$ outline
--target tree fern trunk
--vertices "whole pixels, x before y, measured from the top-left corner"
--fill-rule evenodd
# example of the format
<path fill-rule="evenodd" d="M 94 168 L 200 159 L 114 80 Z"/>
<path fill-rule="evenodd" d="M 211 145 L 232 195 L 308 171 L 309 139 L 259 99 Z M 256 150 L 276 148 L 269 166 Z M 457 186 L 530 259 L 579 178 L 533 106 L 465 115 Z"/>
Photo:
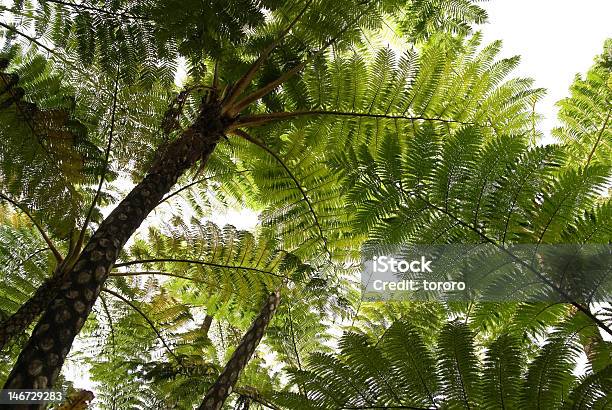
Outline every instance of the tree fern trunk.
<path fill-rule="evenodd" d="M 50 302 L 21 353 L 5 385 L 4 389 L 48 388 L 53 385 L 69 352 L 74 339 L 83 326 L 120 251 L 130 237 L 181 176 L 200 159 L 203 166 L 223 134 L 225 125 L 221 118 L 219 105 L 203 106 L 200 117 L 181 136 L 159 152 L 156 160 L 145 177 L 112 212 L 102 223 L 85 247 L 74 267 L 60 288 L 57 296 Z"/>
<path fill-rule="evenodd" d="M 24 333 L 33 321 L 40 315 L 57 293 L 62 279 L 61 275 L 55 275 L 40 285 L 32 297 L 22 304 L 16 312 L 0 324 L 0 351 L 2 351 L 6 344 L 15 337 Z"/>
<path fill-rule="evenodd" d="M 213 318 L 213 316 L 206 314 L 202 324 L 201 328 L 203 335 L 208 336 L 209 331 L 212 324 Z"/>
<path fill-rule="evenodd" d="M 251 327 L 244 336 L 240 344 L 233 354 L 222 372 L 216 381 L 209 390 L 198 410 L 220 410 L 224 402 L 231 392 L 241 372 L 247 364 L 262 338 L 264 333 L 272 318 L 280 302 L 280 293 L 277 291 L 269 296 L 260 313 Z"/>

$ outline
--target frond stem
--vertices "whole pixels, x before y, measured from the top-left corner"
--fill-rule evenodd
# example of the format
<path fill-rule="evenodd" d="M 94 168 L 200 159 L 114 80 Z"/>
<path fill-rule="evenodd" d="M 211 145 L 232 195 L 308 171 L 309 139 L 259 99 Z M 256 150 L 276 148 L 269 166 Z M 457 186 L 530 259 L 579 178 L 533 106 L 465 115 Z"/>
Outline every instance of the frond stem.
<path fill-rule="evenodd" d="M 171 198 L 177 195 L 181 192 L 201 183 L 214 178 L 218 176 L 219 175 L 212 175 L 214 176 L 206 177 L 202 178 L 188 184 L 169 194 L 160 201 L 159 201 L 157 205 L 159 205 L 164 202 L 168 201 Z M 236 173 L 242 173 L 252 171 L 250 170 L 240 170 L 235 172 Z"/>
<path fill-rule="evenodd" d="M 181 275 L 168 272 L 160 271 L 132 271 L 120 272 L 116 271 L 118 272 L 113 272 L 108 276 L 119 277 L 139 276 L 144 275 L 158 275 L 178 278 L 192 281 L 197 282 L 202 282 L 210 284 L 209 282 L 202 281 L 197 279 Z"/>
<path fill-rule="evenodd" d="M 305 190 L 293 173 L 281 158 L 263 142 L 251 136 L 242 130 L 237 129 L 230 132 L 235 135 L 239 136 L 261 148 L 273 157 L 283 168 L 294 182 L 301 194 L 309 209 L 319 233 L 320 238 L 323 242 L 325 251 L 330 261 L 332 260 L 332 255 L 328 248 L 327 239 L 325 236 L 317 215 L 309 198 Z"/>
<path fill-rule="evenodd" d="M 269 409 L 274 410 L 281 410 L 281 408 L 268 401 L 257 392 L 256 392 L 254 388 L 249 386 L 243 387 L 238 387 L 234 389 L 234 393 L 246 397 L 255 402 Z"/>
<path fill-rule="evenodd" d="M 288 80 L 304 69 L 308 64 L 321 55 L 338 40 L 341 35 L 348 30 L 353 22 L 351 22 L 341 29 L 339 33 L 324 44 L 320 49 L 313 53 L 301 63 L 300 63 L 289 70 L 276 79 L 268 83 L 257 90 L 246 96 L 232 105 L 228 105 L 225 111 L 231 115 L 229 116 L 234 116 L 242 111 L 246 107 L 269 93 L 274 89 Z M 369 8 L 358 15 L 354 22 L 358 21 Z"/>
<path fill-rule="evenodd" d="M 312 0 L 308 0 L 305 6 L 284 30 L 280 34 L 259 56 L 256 60 L 249 68 L 245 74 L 232 86 L 223 102 L 222 114 L 230 109 L 232 105 L 248 86 L 251 82 L 256 73 L 272 52 L 284 38 L 304 14 L 312 2 Z"/>
<path fill-rule="evenodd" d="M 175 354 L 171 349 L 151 319 L 138 307 L 126 298 L 120 294 L 103 286 L 102 291 L 103 291 L 112 295 L 119 299 L 125 303 L 138 313 L 142 317 L 143 317 L 148 324 L 156 334 L 166 349 L 177 362 L 183 369 L 187 374 L 187 370 L 183 365 L 182 361 Z"/>
<path fill-rule="evenodd" d="M 290 327 L 292 345 L 296 358 L 298 368 L 301 372 L 303 369 L 301 363 L 299 352 L 297 346 L 292 316 L 290 303 L 287 304 L 288 312 L 288 316 Z M 298 386 L 300 393 L 305 395 L 306 391 L 300 382 Z"/>
<path fill-rule="evenodd" d="M 13 27 L 4 23 L 0 21 L 0 27 L 2 27 L 19 35 L 23 37 L 39 47 L 52 54 L 57 55 L 56 51 L 46 46 L 37 40 L 37 39 L 22 32 L 15 27 Z"/>
<path fill-rule="evenodd" d="M 100 296 L 101 301 L 106 315 L 109 322 L 109 324 L 111 332 L 111 338 L 113 351 L 113 355 L 115 355 L 116 349 L 115 333 L 111 315 L 107 305 L 106 300 L 103 296 Z"/>
<path fill-rule="evenodd" d="M 368 405 L 368 406 L 353 407 L 349 407 L 345 406 L 339 408 L 339 410 L 357 410 L 380 409 L 385 409 L 389 410 L 398 409 L 425 410 L 431 410 L 434 408 L 428 407 L 424 408 L 420 407 L 401 405 L 383 406 L 372 406 Z"/>
<path fill-rule="evenodd" d="M 515 255 L 506 248 L 487 236 L 478 229 L 465 222 L 446 209 L 436 206 L 416 193 L 415 196 L 425 203 L 428 206 L 440 212 L 454 220 L 460 225 L 476 233 L 480 238 L 494 246 L 506 254 L 515 261 L 525 268 L 533 272 L 538 278 L 562 297 L 569 303 L 582 312 L 599 326 L 603 330 L 612 336 L 612 330 L 601 320 L 591 313 L 589 308 L 574 300 L 563 290 L 541 273 Z"/>

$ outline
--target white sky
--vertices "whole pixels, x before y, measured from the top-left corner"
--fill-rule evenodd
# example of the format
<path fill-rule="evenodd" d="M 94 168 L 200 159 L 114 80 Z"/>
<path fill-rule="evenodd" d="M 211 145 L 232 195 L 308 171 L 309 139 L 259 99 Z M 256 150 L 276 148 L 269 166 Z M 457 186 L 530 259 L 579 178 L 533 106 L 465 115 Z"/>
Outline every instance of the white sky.
<path fill-rule="evenodd" d="M 485 44 L 497 39 L 503 40 L 502 56 L 521 55 L 521 64 L 515 73 L 521 76 L 535 78 L 535 87 L 542 87 L 548 90 L 547 96 L 536 106 L 536 110 L 546 117 L 540 125 L 545 137 L 550 134 L 549 130 L 556 125 L 556 113 L 555 102 L 567 96 L 569 87 L 576 73 L 584 73 L 592 64 L 594 57 L 602 52 L 604 39 L 612 36 L 612 0 L 492 0 L 480 4 L 489 13 L 489 22 L 481 27 Z"/>

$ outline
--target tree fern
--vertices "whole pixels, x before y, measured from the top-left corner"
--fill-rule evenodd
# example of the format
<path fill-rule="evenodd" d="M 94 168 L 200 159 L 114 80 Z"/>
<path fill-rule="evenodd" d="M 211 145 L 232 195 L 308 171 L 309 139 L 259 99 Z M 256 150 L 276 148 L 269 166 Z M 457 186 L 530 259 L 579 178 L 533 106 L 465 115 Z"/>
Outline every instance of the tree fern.
<path fill-rule="evenodd" d="M 561 339 L 556 340 L 552 339 L 542 349 L 540 353 L 528 367 L 521 398 L 522 406 L 530 405 L 540 409 L 551 408 L 559 408 L 564 399 L 566 392 L 570 390 L 571 383 L 573 382 L 573 377 L 571 373 L 572 355 L 576 353 L 576 347 L 571 339 L 567 340 Z"/>
<path fill-rule="evenodd" d="M 570 89 L 571 96 L 558 102 L 561 126 L 553 130 L 553 135 L 566 142 L 571 143 L 573 159 L 587 165 L 594 162 L 601 162 L 609 166 L 611 136 L 610 131 L 610 124 L 612 112 L 612 94 L 611 69 L 609 62 L 610 47 L 612 47 L 612 40 L 607 40 L 604 46 L 604 51 L 602 55 L 597 57 L 595 64 L 584 76 L 577 75 Z"/>
<path fill-rule="evenodd" d="M 60 76 L 42 56 L 32 54 L 21 56 L 19 48 L 13 48 L 5 55 L 4 66 L 9 72 L 2 72 L 2 120 L 5 125 L 2 131 L 2 155 L 0 159 L 3 167 L 1 185 L 3 193 L 30 210 L 33 215 L 58 237 L 66 235 L 76 224 L 82 212 L 83 204 L 89 197 L 80 187 L 85 184 L 92 183 L 98 170 L 103 166 L 101 152 L 88 137 L 86 127 L 74 117 L 74 95 L 62 82 Z"/>
<path fill-rule="evenodd" d="M 397 321 L 392 324 L 387 331 L 381 347 L 385 349 L 387 355 L 391 357 L 393 378 L 399 380 L 405 380 L 407 384 L 401 388 L 402 395 L 406 395 L 411 403 L 417 403 L 422 406 L 436 406 L 436 399 L 435 395 L 439 388 L 440 381 L 435 371 L 435 353 L 429 350 L 418 333 L 408 321 Z"/>
<path fill-rule="evenodd" d="M 611 384 L 610 366 L 597 373 L 580 378 L 577 385 L 567 399 L 565 407 L 576 409 L 602 409 L 609 405 L 609 395 L 605 392 L 610 392 Z"/>
<path fill-rule="evenodd" d="M 561 355 L 574 350 L 574 338 L 586 349 L 585 333 L 558 322 L 568 316 L 590 320 L 609 332 L 609 328 L 588 303 L 609 296 L 605 275 L 580 282 L 581 275 L 541 275 L 542 286 L 533 293 L 570 301 L 576 311 L 538 304 L 512 303 L 499 312 L 487 312 L 486 294 L 524 277 L 524 269 L 514 269 L 487 283 L 483 299 L 439 305 L 402 303 L 396 308 L 371 310 L 347 282 L 355 271 L 361 245 L 409 243 L 487 243 L 507 252 L 506 246 L 527 243 L 546 246 L 571 238 L 580 245 L 605 238 L 609 204 L 598 195 L 610 172 L 599 158 L 579 168 L 570 164 L 574 154 L 568 147 L 531 147 L 536 119 L 532 106 L 543 93 L 527 79 L 504 80 L 517 63 L 517 58 L 498 60 L 499 42 L 481 48 L 481 35 L 469 33 L 471 23 L 484 21 L 486 14 L 470 1 L 396 1 L 206 2 L 156 2 L 72 3 L 49 0 L 6 7 L 12 23 L 1 23 L 8 42 L 45 51 L 65 76 L 58 89 L 68 83 L 76 98 L 71 114 L 87 127 L 92 147 L 109 160 L 75 187 L 97 199 L 73 220 L 85 221 L 75 240 L 79 246 L 68 243 L 63 286 L 38 323 L 7 380 L 7 388 L 47 388 L 60 381 L 60 369 L 81 329 L 88 344 L 102 354 L 89 360 L 96 379 L 107 383 L 102 392 L 105 405 L 150 408 L 165 406 L 192 407 L 200 401 L 236 345 L 250 356 L 257 346 L 240 343 L 241 332 L 255 314 L 254 303 L 286 279 L 291 303 L 278 311 L 271 335 L 259 354 L 277 353 L 280 370 L 292 375 L 289 385 L 259 357 L 248 366 L 231 366 L 244 372 L 230 398 L 227 380 L 219 380 L 217 406 L 226 398 L 238 406 L 278 404 L 296 408 L 322 408 L 443 405 L 473 408 L 508 397 L 498 392 L 502 379 L 515 388 L 517 367 L 507 366 L 514 342 L 524 344 L 529 365 L 518 364 L 529 380 L 516 392 L 526 402 L 561 404 L 575 380 L 568 374 L 575 358 Z M 179 219 L 187 213 L 202 217 L 201 211 L 214 201 L 237 201 L 260 211 L 264 227 L 253 234 Z M 111 201 L 100 191 L 116 170 L 130 175 L 136 185 L 106 218 L 96 207 Z M 305 359 L 326 337 L 320 325 L 340 317 L 351 319 L 350 331 L 340 340 L 340 354 L 319 353 Z M 410 35 L 402 41 L 411 49 L 398 59 L 390 49 L 369 50 L 367 35 L 378 33 L 384 24 Z M 178 203 L 190 210 L 139 237 L 127 249 L 124 245 L 156 207 Z M 181 92 L 171 87 L 177 55 L 186 61 L 188 74 Z M 596 402 L 604 385 L 594 381 L 575 395 Z M 551 326 L 562 327 L 541 350 L 533 339 L 548 334 Z M 504 371 L 486 388 L 478 377 L 493 369 Z M 497 265 L 473 264 L 472 282 Z M 602 353 L 594 354 L 593 370 L 601 371 Z M 16 141 L 10 141 L 18 159 L 24 156 Z M 407 339 L 418 354 L 405 352 Z M 123 373 L 125 382 L 109 385 Z M 24 191 L 23 201 L 37 200 Z M 232 388 L 238 376 L 230 371 Z M 554 266 L 545 257 L 539 264 Z M 496 396 L 484 399 L 489 388 Z"/>
<path fill-rule="evenodd" d="M 479 383 L 480 373 L 478 369 L 478 363 L 472 340 L 473 336 L 468 327 L 464 324 L 457 322 L 448 324 L 441 332 L 439 338 L 440 371 L 442 382 L 442 391 L 450 406 L 467 409 L 472 408 L 480 401 L 481 393 Z"/>
<path fill-rule="evenodd" d="M 307 393 L 281 392 L 276 395 L 274 402 L 283 408 L 311 409 L 316 408 L 406 408 L 550 408 L 578 408 L 590 405 L 605 406 L 609 369 L 586 374 L 577 385 L 569 368 L 577 363 L 574 336 L 564 340 L 553 335 L 542 347 L 536 347 L 536 357 L 527 361 L 522 351 L 521 341 L 508 334 L 503 334 L 489 345 L 481 345 L 463 322 L 448 322 L 437 335 L 437 342 L 427 342 L 414 330 L 410 320 L 395 321 L 384 333 L 378 335 L 382 341 L 374 345 L 351 333 L 345 333 L 342 339 L 344 348 L 336 356 L 317 354 L 311 356 L 306 370 L 291 375 L 293 384 L 303 383 Z M 351 360 L 358 355 L 364 355 L 366 346 L 382 358 L 381 363 L 389 363 L 388 381 L 397 386 L 403 386 L 401 399 L 393 401 L 377 396 L 371 386 L 379 377 L 376 365 L 370 367 L 361 365 L 367 357 Z M 483 356 L 475 353 L 485 347 L 487 352 Z M 359 344 L 348 340 L 360 340 Z"/>
<path fill-rule="evenodd" d="M 488 141 L 479 129 L 464 126 L 445 138 L 422 143 L 418 133 L 412 138 L 416 143 L 407 148 L 405 156 L 395 154 L 401 146 L 394 142 L 385 143 L 396 149 L 384 149 L 371 156 L 362 149 L 357 161 L 367 164 L 367 168 L 355 165 L 348 172 L 360 169 L 353 190 L 357 210 L 355 224 L 368 229 L 371 244 L 439 243 L 485 243 L 499 249 L 509 242 L 548 244 L 561 242 L 568 232 L 575 232 L 574 225 L 583 219 L 583 214 L 594 212 L 599 206 L 597 196 L 610 171 L 606 167 L 592 165 L 586 169 L 578 170 L 568 167 L 559 171 L 561 147 L 528 148 L 526 136 L 503 137 L 491 135 Z M 582 303 L 580 309 L 589 314 L 583 301 L 589 300 L 588 294 L 595 291 L 599 300 L 610 288 L 605 274 L 581 275 L 581 286 L 590 287 L 590 292 L 552 283 L 564 275 L 560 268 L 548 265 L 549 274 L 536 273 L 536 278 L 544 287 L 536 293 L 558 294 L 565 302 Z M 500 286 L 520 291 L 511 284 L 525 273 L 524 269 L 516 269 L 496 284 L 492 284 L 491 291 Z M 469 271 L 478 282 L 485 276 L 494 262 L 493 255 L 485 253 L 489 259 L 487 263 L 471 267 Z M 425 128 L 421 135 L 430 135 L 435 131 Z M 385 138 L 396 140 L 396 134 L 388 133 Z M 500 259 L 501 267 L 512 266 Z M 597 322 L 605 329 L 606 325 L 592 317 Z M 422 163 L 416 158 L 426 158 Z"/>

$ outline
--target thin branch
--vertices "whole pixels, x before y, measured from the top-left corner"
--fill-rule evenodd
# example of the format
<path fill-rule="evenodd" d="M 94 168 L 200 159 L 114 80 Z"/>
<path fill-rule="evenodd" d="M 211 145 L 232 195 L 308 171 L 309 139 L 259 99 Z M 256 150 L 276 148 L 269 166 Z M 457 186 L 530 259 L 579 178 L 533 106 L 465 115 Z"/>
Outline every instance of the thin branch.
<path fill-rule="evenodd" d="M 149 17 L 140 16 L 125 12 L 121 12 L 117 13 L 107 10 L 83 4 L 83 3 L 78 4 L 74 3 L 67 2 L 59 0 L 40 0 L 38 1 L 53 3 L 70 7 L 80 9 L 91 11 L 108 15 L 115 17 L 125 18 L 124 17 L 136 20 L 141 20 L 150 21 Z"/>
<path fill-rule="evenodd" d="M 137 260 L 116 264 L 114 266 L 115 268 L 119 267 L 123 267 L 140 264 L 153 263 L 169 262 L 184 263 L 208 266 L 226 269 L 247 270 L 270 275 L 275 276 L 280 278 L 289 279 L 288 277 L 272 272 L 250 267 L 239 266 L 219 264 L 210 262 L 206 262 L 197 260 L 184 259 L 162 258 L 154 259 Z"/>
<path fill-rule="evenodd" d="M 33 217 L 26 208 L 10 198 L 0 192 L 0 198 L 5 200 L 23 212 L 27 216 L 37 229 L 38 231 L 53 254 L 58 263 L 60 263 L 64 260 L 62 256 L 55 246 L 52 241 L 41 226 Z"/>
<path fill-rule="evenodd" d="M 478 125 L 478 124 L 449 119 L 435 118 L 431 118 L 420 116 L 410 116 L 400 115 L 378 114 L 324 110 L 303 110 L 305 111 L 285 112 L 279 112 L 263 114 L 257 114 L 239 118 L 230 129 L 240 127 L 248 127 L 264 125 L 278 120 L 289 119 L 298 117 L 309 116 L 327 115 L 332 116 L 361 117 L 383 119 L 391 119 L 396 120 L 400 119 L 412 121 L 433 121 L 447 123 L 454 123 L 464 125 Z"/>
<path fill-rule="evenodd" d="M 319 232 L 319 235 L 324 244 L 324 248 L 330 261 L 332 260 L 332 255 L 328 248 L 327 239 L 324 234 L 321 224 L 319 222 L 318 217 L 309 198 L 308 197 L 305 190 L 293 173 L 279 156 L 262 142 L 241 130 L 237 129 L 230 132 L 258 146 L 272 156 L 284 169 L 295 184 L 305 201 L 313 217 L 315 225 L 316 225 Z"/>
<path fill-rule="evenodd" d="M 220 289 L 224 290 L 225 288 L 218 283 L 214 283 L 209 281 L 189 277 L 173 273 L 161 271 L 130 271 L 126 272 L 111 272 L 108 276 L 115 277 L 126 277 L 135 276 L 154 275 L 158 275 L 177 278 L 191 281 L 197 283 L 202 283 L 211 287 Z M 239 294 L 233 289 L 229 289 L 229 292 L 236 294 Z"/>
<path fill-rule="evenodd" d="M 290 325 L 290 329 L 292 341 L 292 343 L 296 357 L 297 362 L 299 371 L 302 371 L 302 367 L 297 346 L 292 318 L 290 305 L 288 303 L 288 316 Z"/>
<path fill-rule="evenodd" d="M 197 282 L 201 282 L 211 284 L 208 282 L 202 281 L 198 279 L 193 278 L 177 274 L 161 271 L 130 271 L 126 272 L 113 272 L 108 276 L 119 277 L 139 276 L 144 275 L 159 275 L 178 278 L 192 281 Z"/>
<path fill-rule="evenodd" d="M 105 298 L 102 296 L 100 296 L 103 307 L 104 310 L 109 322 L 109 324 L 111 331 L 111 337 L 113 349 L 113 355 L 115 355 L 116 348 L 115 335 L 114 328 L 112 320 L 112 316 L 110 314 Z"/>
<path fill-rule="evenodd" d="M 20 269 L 20 268 L 25 266 L 25 264 L 31 260 L 33 258 L 40 253 L 50 250 L 52 250 L 48 247 L 43 248 L 39 249 L 38 249 L 21 261 L 20 262 L 16 267 L 16 269 Z"/>
<path fill-rule="evenodd" d="M 593 156 L 600 142 L 609 120 L 612 113 L 612 109 L 609 109 L 606 118 L 602 127 L 598 134 L 598 137 L 593 147 L 588 156 L 585 167 L 588 167 Z"/>
<path fill-rule="evenodd" d="M 487 236 L 478 229 L 470 225 L 443 208 L 437 207 L 419 195 L 415 193 L 415 196 L 425 203 L 428 206 L 440 212 L 454 220 L 460 225 L 470 230 L 475 233 L 486 242 L 494 246 L 506 254 L 515 261 L 525 268 L 533 272 L 538 278 L 561 296 L 566 301 L 581 311 L 598 325 L 603 330 L 612 336 L 612 330 L 601 320 L 591 313 L 589 309 L 571 298 L 564 290 L 560 288 L 553 282 L 540 272 L 524 261 L 515 255 L 506 248 Z"/>
<path fill-rule="evenodd" d="M 181 360 L 175 354 L 170 348 L 161 334 L 157 329 L 155 325 L 151 319 L 139 308 L 126 298 L 120 294 L 110 289 L 105 287 L 101 289 L 121 300 L 128 305 L 133 309 L 141 316 L 142 316 L 155 333 L 169 353 L 176 359 L 178 364 L 182 367 L 187 374 L 187 369 L 183 365 Z"/>
<path fill-rule="evenodd" d="M 171 198 L 177 195 L 181 192 L 190 188 L 198 184 L 214 178 L 218 176 L 219 176 L 219 174 L 208 177 L 205 177 L 197 180 L 182 187 L 168 195 L 158 202 L 157 206 L 167 201 Z M 239 171 L 234 172 L 236 173 L 242 173 L 252 171 L 250 170 L 241 170 Z"/>
<path fill-rule="evenodd" d="M 167 201 L 171 198 L 179 194 L 183 191 L 188 189 L 196 185 L 211 179 L 213 177 L 205 177 L 188 184 L 185 186 L 169 194 L 158 202 L 156 206 L 158 206 L 163 203 Z"/>
<path fill-rule="evenodd" d="M 39 42 L 36 38 L 30 36 L 20 31 L 15 27 L 13 27 L 2 22 L 0 22 L 0 27 L 4 27 L 4 28 L 17 34 L 25 38 L 39 47 L 52 54 L 57 55 L 56 51 L 55 50 L 48 47 Z"/>
<path fill-rule="evenodd" d="M 308 0 L 305 6 L 288 26 L 280 34 L 260 55 L 247 71 L 231 88 L 223 103 L 222 113 L 224 113 L 231 109 L 231 107 L 237 99 L 251 83 L 256 73 L 272 52 L 284 38 L 304 14 L 312 2 L 312 0 Z"/>
<path fill-rule="evenodd" d="M 212 90 L 216 91 L 218 90 L 219 82 L 219 62 L 217 59 L 215 62 L 214 72 L 213 75 Z"/>
<path fill-rule="evenodd" d="M 89 223 L 97 202 L 100 196 L 102 188 L 109 166 L 110 151 L 112 146 L 115 123 L 119 79 L 120 67 L 118 64 L 117 69 L 117 75 L 115 81 L 115 83 L 111 115 L 111 119 L 108 142 L 105 152 L 105 161 L 103 169 L 95 196 L 89 208 L 87 215 L 75 246 L 75 250 L 78 252 L 82 246 L 87 229 Z"/>
<path fill-rule="evenodd" d="M 302 367 L 299 352 L 297 346 L 292 316 L 290 303 L 287 304 L 288 310 L 288 316 L 290 327 L 291 339 L 294 352 L 296 356 L 297 365 L 299 370 L 302 371 Z M 300 382 L 298 386 L 300 393 L 305 395 L 306 391 Z"/>

